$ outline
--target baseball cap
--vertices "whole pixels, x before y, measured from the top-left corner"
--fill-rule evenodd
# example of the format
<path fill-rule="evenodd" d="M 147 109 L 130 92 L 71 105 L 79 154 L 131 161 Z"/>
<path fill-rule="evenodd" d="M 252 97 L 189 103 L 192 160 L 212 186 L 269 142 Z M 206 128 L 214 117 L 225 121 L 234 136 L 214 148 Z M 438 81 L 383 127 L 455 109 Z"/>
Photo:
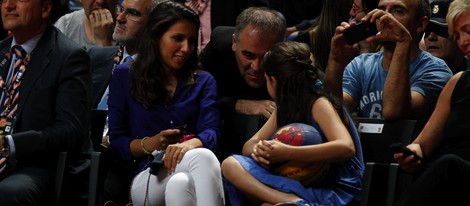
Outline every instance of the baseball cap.
<path fill-rule="evenodd" d="M 431 7 L 431 11 L 430 22 L 439 26 L 447 27 L 448 25 L 446 21 L 446 17 L 450 3 L 453 1 L 451 0 L 431 0 L 430 3 Z"/>
<path fill-rule="evenodd" d="M 432 0 L 430 1 L 431 9 L 431 14 L 429 23 L 427 26 L 425 33 L 425 37 L 429 35 L 430 32 L 433 32 L 438 35 L 443 37 L 448 38 L 448 25 L 446 21 L 446 17 L 450 3 L 453 1 L 451 0 Z"/>

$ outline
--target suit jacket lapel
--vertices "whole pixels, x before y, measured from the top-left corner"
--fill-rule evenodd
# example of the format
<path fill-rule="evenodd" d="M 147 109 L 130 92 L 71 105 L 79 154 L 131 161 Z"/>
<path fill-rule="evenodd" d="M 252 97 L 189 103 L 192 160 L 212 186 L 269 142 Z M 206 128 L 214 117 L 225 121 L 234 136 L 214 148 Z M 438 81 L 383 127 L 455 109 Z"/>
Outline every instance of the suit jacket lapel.
<path fill-rule="evenodd" d="M 50 52 L 55 45 L 55 41 L 54 40 L 56 35 L 56 31 L 51 27 L 49 27 L 44 34 L 32 52 L 30 61 L 28 63 L 21 85 L 19 99 L 19 105 L 17 115 L 20 115 L 23 108 L 23 106 L 27 99 L 33 87 L 40 76 L 48 64 L 49 64 L 50 60 L 48 56 Z"/>
<path fill-rule="evenodd" d="M 110 81 L 111 77 L 112 70 L 114 65 L 114 59 L 118 52 L 118 47 L 103 47 L 95 49 L 90 49 L 89 52 L 92 64 L 92 77 L 94 97 L 92 106 L 95 107 L 98 105 Z"/>
<path fill-rule="evenodd" d="M 9 65 L 5 65 L 10 61 L 4 62 L 5 54 L 9 52 L 11 45 L 12 41 L 12 37 L 10 37 L 0 42 L 0 61 L 3 61 L 1 62 L 0 63 L 0 69 L 3 69 L 0 71 L 0 75 L 2 75 L 2 78 L 6 76 L 7 71 L 6 70 L 8 69 Z M 2 64 L 6 64 L 4 65 L 2 67 Z"/>

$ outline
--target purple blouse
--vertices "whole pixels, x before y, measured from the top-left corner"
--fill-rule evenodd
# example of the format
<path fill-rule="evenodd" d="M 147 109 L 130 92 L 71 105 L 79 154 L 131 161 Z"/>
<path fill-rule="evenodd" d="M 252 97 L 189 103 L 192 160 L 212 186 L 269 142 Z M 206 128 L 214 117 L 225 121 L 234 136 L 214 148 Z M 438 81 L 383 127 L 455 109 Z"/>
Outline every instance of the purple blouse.
<path fill-rule="evenodd" d="M 201 71 L 195 72 L 195 83 L 190 86 L 185 86 L 184 82 L 178 81 L 172 104 L 170 105 L 160 105 L 150 109 L 145 108 L 131 97 L 130 90 L 131 85 L 129 75 L 130 66 L 126 64 L 121 64 L 116 67 L 110 83 L 108 104 L 109 134 L 112 152 L 120 159 L 125 160 L 134 160 L 130 150 L 130 142 L 134 139 L 152 136 L 158 133 L 162 130 L 174 128 L 180 125 L 187 124 L 188 127 L 185 134 L 194 134 L 202 140 L 204 147 L 214 151 L 220 135 L 219 129 L 220 125 L 219 108 L 217 102 L 217 93 L 216 80 L 207 72 Z M 136 159 L 137 167 L 137 172 L 143 169 L 148 161 L 148 157 Z"/>

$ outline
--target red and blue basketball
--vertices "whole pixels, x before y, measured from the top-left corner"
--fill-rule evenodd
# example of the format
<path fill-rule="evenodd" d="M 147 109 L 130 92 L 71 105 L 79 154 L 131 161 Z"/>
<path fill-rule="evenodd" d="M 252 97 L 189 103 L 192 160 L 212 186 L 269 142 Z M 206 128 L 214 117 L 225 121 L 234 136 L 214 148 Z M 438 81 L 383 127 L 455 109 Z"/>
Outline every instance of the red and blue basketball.
<path fill-rule="evenodd" d="M 291 161 L 289 162 L 284 162 L 272 164 L 270 165 L 271 171 L 275 174 L 298 180 L 300 182 L 305 186 L 311 186 L 317 184 L 322 181 L 328 172 L 330 164 L 328 163 L 308 163 L 300 161 Z M 324 140 L 316 128 L 310 125 L 301 123 L 292 123 L 278 129 L 269 139 L 276 139 L 286 144 L 297 146 L 321 144 Z"/>

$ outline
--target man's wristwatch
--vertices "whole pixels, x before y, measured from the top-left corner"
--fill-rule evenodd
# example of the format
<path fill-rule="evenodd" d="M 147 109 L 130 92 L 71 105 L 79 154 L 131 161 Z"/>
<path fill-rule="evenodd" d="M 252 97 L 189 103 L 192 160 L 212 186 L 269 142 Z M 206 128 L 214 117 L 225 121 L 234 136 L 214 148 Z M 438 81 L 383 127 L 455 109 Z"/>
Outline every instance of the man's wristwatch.
<path fill-rule="evenodd" d="M 10 154 L 10 147 L 8 138 L 6 136 L 2 136 L 2 145 L 3 145 L 0 151 L 0 155 L 5 158 L 7 158 Z"/>

